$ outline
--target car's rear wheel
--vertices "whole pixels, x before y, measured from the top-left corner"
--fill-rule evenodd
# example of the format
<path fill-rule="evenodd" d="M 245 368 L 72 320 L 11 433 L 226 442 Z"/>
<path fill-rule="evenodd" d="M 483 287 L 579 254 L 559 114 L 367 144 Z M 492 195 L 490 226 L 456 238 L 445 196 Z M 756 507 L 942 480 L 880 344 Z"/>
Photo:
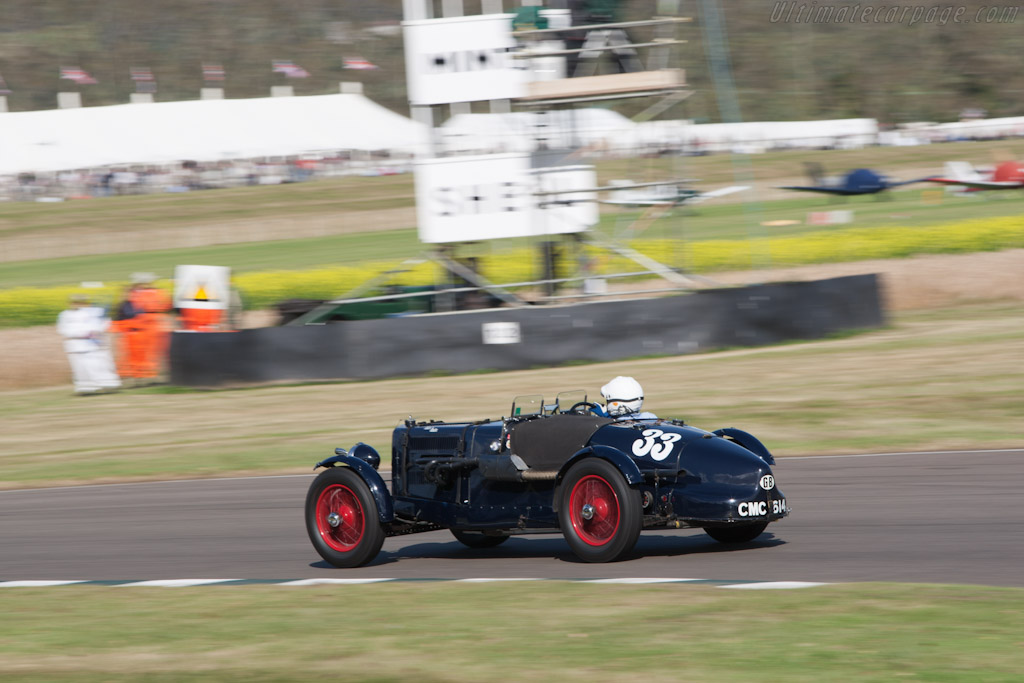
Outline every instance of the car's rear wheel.
<path fill-rule="evenodd" d="M 470 548 L 479 549 L 495 547 L 505 542 L 509 538 L 509 534 L 503 532 L 492 534 L 488 534 L 478 531 L 459 530 L 453 529 L 451 531 L 454 537 L 462 544 Z"/>
<path fill-rule="evenodd" d="M 317 552 L 328 562 L 337 567 L 348 568 L 360 566 L 374 559 L 379 552 L 384 540 L 384 532 L 379 519 L 377 506 L 365 482 L 356 472 L 347 467 L 328 468 L 315 479 L 308 492 L 305 507 L 305 517 L 308 534 Z"/>
<path fill-rule="evenodd" d="M 704 529 L 707 534 L 717 541 L 724 543 L 743 543 L 751 541 L 758 537 L 767 528 L 767 523 L 755 523 L 753 524 L 739 524 L 722 527 L 708 527 Z"/>
<path fill-rule="evenodd" d="M 562 531 L 573 552 L 581 559 L 588 562 L 607 562 L 619 559 L 634 548 L 642 527 L 642 506 L 640 492 L 629 487 L 623 476 L 613 464 L 597 458 L 587 458 L 573 465 L 565 476 L 560 493 L 559 520 Z"/>

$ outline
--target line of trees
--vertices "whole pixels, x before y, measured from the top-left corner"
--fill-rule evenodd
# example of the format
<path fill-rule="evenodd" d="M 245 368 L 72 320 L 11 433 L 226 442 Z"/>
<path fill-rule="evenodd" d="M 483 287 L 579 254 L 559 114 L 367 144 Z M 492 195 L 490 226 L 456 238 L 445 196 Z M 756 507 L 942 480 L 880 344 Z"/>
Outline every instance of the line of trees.
<path fill-rule="evenodd" d="M 291 84 L 298 95 L 337 93 L 339 80 L 363 81 L 368 96 L 401 113 L 407 113 L 400 0 L 164 0 L 152 3 L 118 0 L 83 3 L 77 0 L 5 0 L 0 33 L 0 72 L 9 88 L 8 109 L 18 111 L 55 108 L 57 91 L 80 88 L 85 106 L 124 103 L 135 88 L 128 69 L 149 66 L 155 76 L 158 101 L 195 99 L 203 84 L 202 63 L 223 64 L 227 98 L 267 96 L 271 85 Z M 725 18 L 734 79 L 744 120 L 766 120 L 870 117 L 889 123 L 920 120 L 951 121 L 967 108 L 986 110 L 991 117 L 1024 113 L 1024 84 L 1019 47 L 1024 17 L 1002 13 L 996 21 L 986 21 L 985 2 L 966 1 L 960 22 L 900 22 L 845 20 L 816 21 L 810 10 L 850 7 L 856 4 L 839 0 L 791 3 L 781 0 L 716 0 Z M 703 0 L 682 0 L 680 14 L 695 19 L 677 30 L 689 42 L 676 52 L 695 94 L 668 115 L 705 121 L 720 121 L 713 84 L 710 78 L 701 23 Z M 620 16 L 626 19 L 650 18 L 658 12 L 656 0 L 623 1 Z M 99 81 L 94 85 L 78 85 L 59 79 L 61 66 L 79 66 Z M 270 69 L 272 60 L 291 60 L 311 73 L 307 79 L 291 79 Z M 345 70 L 344 59 L 358 55 L 381 67 L 372 71 Z M 646 29 L 636 29 L 636 39 L 647 39 Z M 518 0 L 505 0 L 506 10 L 518 5 Z M 639 105 L 622 103 L 626 114 Z M 925 1 L 919 7 L 946 7 Z M 467 0 L 467 12 L 476 11 Z"/>

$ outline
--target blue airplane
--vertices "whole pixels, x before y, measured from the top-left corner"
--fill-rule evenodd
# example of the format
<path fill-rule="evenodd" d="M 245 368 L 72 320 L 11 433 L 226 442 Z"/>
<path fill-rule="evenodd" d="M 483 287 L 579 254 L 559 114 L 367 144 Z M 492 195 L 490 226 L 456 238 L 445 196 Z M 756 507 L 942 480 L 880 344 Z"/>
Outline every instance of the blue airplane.
<path fill-rule="evenodd" d="M 809 186 L 785 186 L 778 189 L 815 192 L 833 195 L 844 196 L 875 194 L 891 188 L 924 181 L 925 178 L 906 181 L 891 181 L 887 177 L 869 169 L 857 169 L 850 172 L 833 182 L 825 182 L 823 169 L 819 163 L 806 163 L 806 167 L 808 175 L 813 185 Z"/>

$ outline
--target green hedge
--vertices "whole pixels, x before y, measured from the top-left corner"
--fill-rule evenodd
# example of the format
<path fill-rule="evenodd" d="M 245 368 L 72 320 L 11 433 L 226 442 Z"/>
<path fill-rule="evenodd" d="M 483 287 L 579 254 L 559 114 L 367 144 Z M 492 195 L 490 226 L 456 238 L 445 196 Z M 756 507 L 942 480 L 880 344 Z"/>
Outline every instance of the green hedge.
<path fill-rule="evenodd" d="M 744 270 L 754 267 L 800 265 L 901 257 L 930 253 L 963 253 L 1024 247 L 1024 216 L 956 222 L 927 227 L 892 227 L 821 230 L 799 235 L 753 240 L 714 240 L 686 243 L 658 240 L 637 241 L 630 246 L 647 255 L 668 265 L 684 264 L 689 271 Z M 379 262 L 356 266 L 294 271 L 273 271 L 238 274 L 234 279 L 248 309 L 262 309 L 288 298 L 326 299 L 336 297 L 395 267 L 394 262 Z M 123 292 L 124 283 L 115 283 L 102 288 L 87 290 L 74 286 L 0 289 L 0 328 L 52 324 L 72 293 L 88 292 L 97 301 L 111 306 Z M 534 254 L 524 249 L 481 257 L 479 265 L 484 276 L 497 283 L 525 281 L 537 278 Z M 638 267 L 629 260 L 587 247 L 600 273 L 634 271 Z M 418 285 L 435 283 L 439 276 L 436 265 L 426 262 L 402 273 L 402 284 Z"/>

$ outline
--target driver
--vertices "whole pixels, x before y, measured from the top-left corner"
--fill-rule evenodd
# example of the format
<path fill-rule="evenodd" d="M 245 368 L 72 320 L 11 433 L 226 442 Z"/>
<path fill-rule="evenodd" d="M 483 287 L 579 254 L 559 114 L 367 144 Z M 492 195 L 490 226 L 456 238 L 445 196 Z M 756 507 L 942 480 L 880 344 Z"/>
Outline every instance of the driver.
<path fill-rule="evenodd" d="M 634 420 L 657 419 L 656 415 L 649 412 L 641 412 L 644 395 L 642 387 L 639 382 L 632 377 L 617 376 L 601 388 L 601 393 L 606 402 L 605 409 L 609 417 L 619 420 Z"/>

